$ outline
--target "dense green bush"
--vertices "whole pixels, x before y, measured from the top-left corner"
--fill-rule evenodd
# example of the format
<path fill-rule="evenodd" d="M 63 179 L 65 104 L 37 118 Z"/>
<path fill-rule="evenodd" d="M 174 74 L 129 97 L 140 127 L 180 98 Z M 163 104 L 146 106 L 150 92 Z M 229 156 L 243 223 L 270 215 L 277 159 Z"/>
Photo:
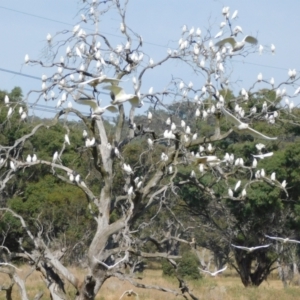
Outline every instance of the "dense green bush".
<path fill-rule="evenodd" d="M 190 252 L 185 252 L 182 256 L 182 258 L 178 264 L 178 269 L 177 271 L 179 276 L 185 278 L 192 279 L 196 280 L 201 278 L 201 275 L 198 269 L 198 260 L 196 256 Z M 163 275 L 169 276 L 173 276 L 175 275 L 175 271 L 171 264 L 164 260 L 162 264 Z"/>
<path fill-rule="evenodd" d="M 178 269 L 178 274 L 182 277 L 192 279 L 200 279 L 201 277 L 198 267 L 199 262 L 196 256 L 190 252 L 185 252 L 182 256 L 182 258 L 179 264 Z"/>
<path fill-rule="evenodd" d="M 162 263 L 162 265 L 163 275 L 168 276 L 174 277 L 173 276 L 175 275 L 175 271 L 173 267 L 167 260 L 163 260 Z"/>

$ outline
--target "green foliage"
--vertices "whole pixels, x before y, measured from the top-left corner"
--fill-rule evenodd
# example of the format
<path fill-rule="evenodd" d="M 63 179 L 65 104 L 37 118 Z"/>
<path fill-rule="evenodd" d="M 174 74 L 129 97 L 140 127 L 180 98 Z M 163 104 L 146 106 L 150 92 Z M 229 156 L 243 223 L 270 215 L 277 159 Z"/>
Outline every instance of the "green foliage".
<path fill-rule="evenodd" d="M 166 260 L 162 260 L 162 265 L 161 263 L 163 274 L 163 275 L 172 277 L 175 276 L 175 270 L 173 266 Z"/>
<path fill-rule="evenodd" d="M 187 251 L 183 253 L 182 257 L 178 263 L 178 271 L 177 271 L 179 276 L 187 279 L 191 279 L 196 280 L 201 278 L 201 275 L 199 271 L 198 266 L 199 263 L 197 257 L 192 253 Z M 171 264 L 166 260 L 162 260 L 162 265 L 163 275 L 172 277 L 175 276 L 175 270 Z"/>
<path fill-rule="evenodd" d="M 184 254 L 183 252 L 182 258 L 179 264 L 178 269 L 178 274 L 182 277 L 190 279 L 200 279 L 201 277 L 198 267 L 198 265 L 199 263 L 197 258 L 193 253 L 189 252 L 185 252 Z"/>
<path fill-rule="evenodd" d="M 94 231 L 93 224 L 94 223 L 86 209 L 86 198 L 83 192 L 74 186 L 60 182 L 51 175 L 47 175 L 36 182 L 29 182 L 25 188 L 23 197 L 15 197 L 8 202 L 8 206 L 25 219 L 33 232 L 37 232 L 41 225 L 48 232 L 48 236 L 52 239 L 58 238 L 63 235 L 66 243 L 71 245 L 76 243 L 83 235 Z M 10 232 L 15 236 L 22 236 L 22 232 L 18 223 L 13 217 L 4 221 L 11 226 Z"/>
<path fill-rule="evenodd" d="M 2 205 L 6 205 L 22 216 L 26 221 L 32 232 L 36 233 L 42 228 L 50 240 L 61 240 L 64 246 L 71 246 L 76 244 L 81 239 L 87 246 L 95 229 L 93 220 L 87 210 L 87 202 L 85 194 L 78 187 L 63 182 L 52 175 L 51 167 L 42 164 L 38 164 L 17 173 L 7 184 L 7 188 L 3 194 Z M 14 106 L 14 111 L 9 120 L 5 121 L 9 107 L 4 106 L 4 96 L 8 95 L 11 103 L 18 101 L 22 98 L 22 92 L 20 88 L 16 87 L 9 93 L 0 90 L 0 121 L 2 125 L 0 133 L 0 142 L 4 145 L 12 145 L 20 137 L 30 132 L 41 120 L 37 117 L 33 117 L 21 122 L 18 111 L 21 106 L 26 112 L 26 105 Z M 39 128 L 34 135 L 25 142 L 19 150 L 19 160 L 25 161 L 28 154 L 36 154 L 39 160 L 52 160 L 53 153 L 62 149 L 66 127 L 61 121 L 54 126 Z M 77 171 L 83 178 L 90 173 L 89 180 L 92 182 L 96 176 L 93 166 L 85 152 L 78 152 L 83 143 L 82 132 L 83 125 L 79 122 L 67 122 L 70 133 L 71 146 L 65 144 L 65 149 L 61 157 L 62 163 Z M 23 240 L 23 247 L 29 250 L 32 246 L 20 224 L 19 220 L 8 213 L 2 215 L 0 225 L 1 232 L 6 232 L 5 243 L 12 251 L 17 251 L 19 247 L 17 241 L 21 236 Z M 57 171 L 63 176 L 67 177 L 65 172 Z M 99 190 L 99 180 L 94 185 Z M 3 242 L 4 234 L 0 240 Z"/>

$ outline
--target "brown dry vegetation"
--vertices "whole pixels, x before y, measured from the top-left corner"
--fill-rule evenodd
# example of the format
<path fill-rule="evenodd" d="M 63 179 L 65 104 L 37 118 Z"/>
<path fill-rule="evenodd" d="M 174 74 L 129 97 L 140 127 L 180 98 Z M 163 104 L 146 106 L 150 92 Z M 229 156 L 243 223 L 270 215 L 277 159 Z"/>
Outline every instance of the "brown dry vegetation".
<path fill-rule="evenodd" d="M 212 300 L 228 300 L 232 299 L 247 300 L 255 299 L 268 300 L 278 299 L 282 300 L 289 299 L 299 299 L 300 287 L 289 287 L 284 289 L 280 280 L 278 280 L 276 274 L 272 276 L 258 288 L 244 288 L 239 278 L 233 270 L 227 270 L 223 275 L 216 278 L 206 277 L 198 281 L 191 281 L 189 286 L 193 289 L 193 293 L 201 299 Z M 173 295 L 153 290 L 138 289 L 126 282 L 119 281 L 118 279 L 112 278 L 107 280 L 96 299 L 101 300 L 116 300 L 120 298 L 124 291 L 132 289 L 139 295 L 139 300 L 149 300 L 151 299 L 162 300 L 166 299 L 171 300 L 183 299 L 183 297 L 177 297 Z M 161 270 L 148 270 L 143 273 L 143 283 L 158 285 L 176 289 L 178 286 L 176 279 L 172 278 L 163 277 Z M 42 299 L 51 299 L 41 277 L 38 272 L 34 272 L 27 278 L 26 285 L 28 289 L 29 298 L 33 298 L 39 291 L 43 290 L 45 294 Z M 30 271 L 29 267 L 23 266 L 18 273 L 23 279 Z M 69 284 L 66 284 L 69 299 L 73 299 L 75 291 Z M 9 283 L 8 277 L 0 273 L 0 284 L 1 286 Z M 86 272 L 77 269 L 72 269 L 78 277 L 83 278 Z M 13 299 L 21 299 L 18 293 L 18 289 L 14 285 L 13 292 Z M 5 299 L 5 292 L 0 291 L 0 299 Z M 134 295 L 130 297 L 125 296 L 121 299 L 135 299 Z"/>

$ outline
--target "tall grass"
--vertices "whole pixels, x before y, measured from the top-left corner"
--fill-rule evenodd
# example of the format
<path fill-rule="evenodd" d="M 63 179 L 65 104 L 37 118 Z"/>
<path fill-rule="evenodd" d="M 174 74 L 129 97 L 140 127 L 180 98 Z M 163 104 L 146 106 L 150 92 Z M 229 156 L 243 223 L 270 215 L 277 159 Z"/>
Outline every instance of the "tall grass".
<path fill-rule="evenodd" d="M 189 286 L 193 293 L 201 299 L 212 300 L 268 300 L 281 299 L 279 300 L 300 299 L 300 288 L 292 286 L 284 289 L 282 283 L 274 276 L 270 276 L 270 279 L 257 288 L 244 288 L 238 276 L 231 270 L 226 270 L 221 276 L 214 278 L 204 276 L 203 280 L 189 281 Z M 124 291 L 132 289 L 138 294 L 140 300 L 148 300 L 152 299 L 159 300 L 175 300 L 183 299 L 183 297 L 161 292 L 154 290 L 139 289 L 124 281 L 121 281 L 115 278 L 111 278 L 105 282 L 96 299 L 101 300 L 116 300 L 120 298 Z M 178 283 L 176 279 L 163 276 L 161 270 L 146 270 L 143 274 L 143 280 L 136 280 L 146 284 L 159 285 L 178 290 Z M 44 295 L 42 299 L 50 299 L 49 293 L 45 287 L 45 283 L 38 272 L 34 272 L 27 278 L 26 282 L 29 298 L 33 299 L 36 294 L 40 291 L 44 291 Z M 73 299 L 75 294 L 74 288 L 66 282 L 66 288 L 68 295 L 68 299 Z M 17 271 L 19 275 L 24 279 L 30 271 L 29 266 L 22 266 L 21 271 Z M 0 286 L 9 284 L 9 279 L 7 275 L 0 273 Z M 80 279 L 84 279 L 85 271 L 73 268 L 72 270 Z M 21 299 L 19 295 L 17 286 L 13 286 L 13 299 L 17 300 Z M 0 299 L 5 299 L 5 292 L 0 291 Z M 123 299 L 135 299 L 135 297 L 124 296 Z"/>

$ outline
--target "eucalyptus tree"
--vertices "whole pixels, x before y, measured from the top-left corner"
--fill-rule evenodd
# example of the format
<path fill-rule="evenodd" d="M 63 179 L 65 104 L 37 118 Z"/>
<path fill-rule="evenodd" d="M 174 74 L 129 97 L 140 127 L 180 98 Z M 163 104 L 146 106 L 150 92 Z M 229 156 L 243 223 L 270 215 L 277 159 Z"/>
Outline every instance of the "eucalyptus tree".
<path fill-rule="evenodd" d="M 144 259 L 167 259 L 177 271 L 179 255 L 176 246 L 182 243 L 194 248 L 193 227 L 189 222 L 183 223 L 180 215 L 173 210 L 181 199 L 178 193 L 191 186 L 198 192 L 205 204 L 216 209 L 209 211 L 204 205 L 207 221 L 219 227 L 230 227 L 231 222 L 237 223 L 227 207 L 249 204 L 247 189 L 256 184 L 270 186 L 283 197 L 289 197 L 286 188 L 278 179 L 271 180 L 259 172 L 260 177 L 255 176 L 255 168 L 234 153 L 226 154 L 226 142 L 236 133 L 247 139 L 262 139 L 271 144 L 276 138 L 276 125 L 279 117 L 291 116 L 293 109 L 290 101 L 287 109 L 278 102 L 262 93 L 259 83 L 263 81 L 261 77 L 248 88 L 243 88 L 238 96 L 234 96 L 228 88 L 231 73 L 230 60 L 232 56 L 247 56 L 256 52 L 256 38 L 245 38 L 246 43 L 239 49 L 225 47 L 226 42 L 215 45 L 209 29 L 205 34 L 199 29 L 183 27 L 176 48 L 167 50 L 158 61 L 154 61 L 150 53 L 146 53 L 142 37 L 128 26 L 126 16 L 128 1 L 109 0 L 105 1 L 84 1 L 80 12 L 81 18 L 72 30 L 65 30 L 46 37 L 50 55 L 43 60 L 36 60 L 29 55 L 25 55 L 25 64 L 42 67 L 50 76 L 42 75 L 41 88 L 28 93 L 24 101 L 34 98 L 35 103 L 46 101 L 53 103 L 60 110 L 50 122 L 42 122 L 12 143 L 0 145 L 0 190 L 4 192 L 8 182 L 25 169 L 40 165 L 47 167 L 53 176 L 65 183 L 81 188 L 86 197 L 86 204 L 95 225 L 95 233 L 86 252 L 88 272 L 82 283 L 60 260 L 64 253 L 53 252 L 41 228 L 28 227 L 26 219 L 9 208 L 0 209 L 18 220 L 31 244 L 30 251 L 19 241 L 19 252 L 12 254 L 8 248 L 3 248 L 9 253 L 3 266 L 19 286 L 23 299 L 28 299 L 26 285 L 16 272 L 10 259 L 17 256 L 27 259 L 44 277 L 52 299 L 65 299 L 64 281 L 68 281 L 76 290 L 76 299 L 94 299 L 107 279 L 113 277 L 128 281 L 136 287 L 149 288 L 197 299 L 184 280 L 177 274 L 179 289 L 173 289 L 140 283 L 135 278 L 133 272 Z M 85 124 L 82 145 L 77 149 L 90 157 L 86 173 L 81 174 L 63 159 L 68 145 L 66 139 L 46 157 L 39 157 L 34 161 L 27 161 L 20 150 L 26 141 L 30 141 L 39 130 L 53 126 L 62 118 L 70 144 L 72 139 L 66 120 L 72 112 Z M 199 75 L 195 84 L 184 73 L 161 76 L 160 81 L 165 82 L 165 88 L 161 91 L 151 88 L 145 92 L 145 77 L 165 67 L 168 72 L 173 61 Z M 120 41 L 117 45 L 104 33 L 99 25 L 100 19 L 116 11 L 120 20 Z M 229 7 L 222 9 L 223 19 L 230 35 L 241 34 L 241 26 L 231 27 Z M 117 114 L 116 123 L 111 131 L 104 126 L 104 116 L 107 110 Z M 155 109 L 163 106 L 170 116 L 156 127 Z M 103 90 L 108 91 L 112 101 L 110 106 L 101 107 L 97 102 Z M 147 99 L 154 106 L 146 118 L 136 118 Z M 79 110 L 73 108 L 72 102 L 91 106 L 91 114 L 87 117 Z M 7 122 L 19 106 L 18 102 L 6 103 Z M 296 75 L 275 87 L 267 82 L 273 92 L 282 85 L 294 85 L 298 79 Z M 211 132 L 208 136 L 198 128 L 199 120 L 206 121 Z M 91 172 L 97 175 L 98 190 L 94 189 L 89 176 Z M 251 108 L 246 105 L 257 94 L 261 98 Z M 231 243 L 239 244 L 228 234 L 225 241 L 228 249 Z M 88 32 L 83 28 L 86 23 L 94 25 L 94 32 Z M 176 108 L 168 112 L 167 104 L 174 102 Z M 234 192 L 228 196 L 227 191 L 234 183 Z M 161 225 L 159 232 L 154 225 L 158 219 Z M 182 106 L 188 107 L 188 113 L 182 114 Z M 132 81 L 134 93 L 127 92 Z M 242 262 L 236 270 L 243 268 Z M 263 253 L 258 250 L 252 253 Z"/>

